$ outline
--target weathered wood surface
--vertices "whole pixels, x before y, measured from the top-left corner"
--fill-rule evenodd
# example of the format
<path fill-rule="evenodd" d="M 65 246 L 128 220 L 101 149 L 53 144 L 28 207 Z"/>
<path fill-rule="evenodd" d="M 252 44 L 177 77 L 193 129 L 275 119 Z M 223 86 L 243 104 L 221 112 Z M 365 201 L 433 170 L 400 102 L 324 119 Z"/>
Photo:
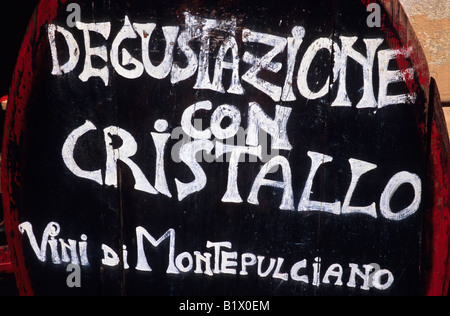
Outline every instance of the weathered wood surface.
<path fill-rule="evenodd" d="M 26 294 L 274 295 L 445 295 L 448 290 L 449 194 L 448 137 L 443 129 L 444 116 L 421 49 L 398 1 L 382 1 L 381 27 L 368 27 L 366 6 L 376 1 L 218 1 L 214 5 L 205 1 L 115 1 L 78 1 L 82 10 L 81 21 L 74 27 L 67 26 L 67 1 L 41 0 L 23 44 L 14 79 L 7 116 L 2 180 L 6 224 L 19 291 Z M 81 288 L 68 288 L 66 266 L 71 263 L 81 266 Z M 193 159 L 201 152 L 202 160 Z"/>

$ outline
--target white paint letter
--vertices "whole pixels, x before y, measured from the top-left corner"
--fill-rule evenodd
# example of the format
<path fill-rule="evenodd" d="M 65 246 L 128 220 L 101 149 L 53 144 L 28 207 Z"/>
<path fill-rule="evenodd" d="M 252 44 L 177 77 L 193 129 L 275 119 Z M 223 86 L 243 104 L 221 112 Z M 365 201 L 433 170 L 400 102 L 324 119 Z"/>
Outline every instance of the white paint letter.
<path fill-rule="evenodd" d="M 229 249 L 233 248 L 232 247 L 232 243 L 230 242 L 212 242 L 208 241 L 206 247 L 209 248 L 214 248 L 215 258 L 214 271 L 213 269 L 214 274 L 219 274 L 221 273 L 220 264 L 220 258 L 221 250 L 219 250 L 223 247 Z"/>
<path fill-rule="evenodd" d="M 105 184 L 109 186 L 113 186 L 117 188 L 118 186 L 117 163 L 119 160 L 126 164 L 131 170 L 135 179 L 135 189 L 141 191 L 156 195 L 158 193 L 149 182 L 141 170 L 130 158 L 137 153 L 137 143 L 131 134 L 124 130 L 113 126 L 104 130 L 107 157 L 106 168 Z M 122 146 L 116 150 L 113 146 L 113 136 L 119 136 L 123 142 Z"/>
<path fill-rule="evenodd" d="M 222 82 L 223 70 L 226 69 L 232 70 L 232 74 L 230 87 L 226 92 L 239 95 L 244 95 L 244 90 L 241 84 L 239 74 L 239 61 L 240 63 L 239 55 L 238 46 L 236 41 L 234 37 L 228 37 L 224 42 L 220 48 L 216 58 L 216 64 L 215 68 L 214 77 L 211 89 L 218 92 L 225 93 L 225 90 Z M 226 55 L 229 50 L 231 50 L 232 56 L 232 62 L 226 62 L 225 59 Z"/>
<path fill-rule="evenodd" d="M 219 106 L 214 112 L 211 117 L 211 130 L 215 137 L 222 140 L 230 138 L 235 136 L 239 129 L 241 122 L 241 114 L 239 110 L 234 106 L 225 104 L 226 105 Z M 221 125 L 222 122 L 225 117 L 231 118 L 231 124 L 225 129 L 222 128 Z"/>
<path fill-rule="evenodd" d="M 330 277 L 334 277 L 336 278 L 336 282 L 333 284 L 336 286 L 342 286 L 343 284 L 342 280 L 343 274 L 343 269 L 341 265 L 339 264 L 332 264 L 328 269 L 323 279 L 323 284 L 330 284 Z"/>
<path fill-rule="evenodd" d="M 354 207 L 350 206 L 353 194 L 357 186 L 358 182 L 362 175 L 371 171 L 377 168 L 377 165 L 362 161 L 354 159 L 350 159 L 349 162 L 351 167 L 352 173 L 352 179 L 345 199 L 342 208 L 342 214 L 347 214 L 360 213 L 368 215 L 377 218 L 376 205 L 374 202 L 371 206 L 364 207 Z"/>
<path fill-rule="evenodd" d="M 308 156 L 312 159 L 312 163 L 309 175 L 299 204 L 298 211 L 302 212 L 305 211 L 317 211 L 330 213 L 336 215 L 340 215 L 341 211 L 341 202 L 330 203 L 311 201 L 310 198 L 314 179 L 318 170 L 323 164 L 328 163 L 333 161 L 332 157 L 323 154 L 312 152 L 308 152 Z"/>
<path fill-rule="evenodd" d="M 367 291 L 370 290 L 370 286 L 371 271 L 375 269 L 372 265 L 363 265 L 364 269 L 365 269 L 365 273 L 364 273 L 359 269 L 359 265 L 350 263 L 349 266 L 351 268 L 351 272 L 350 276 L 349 281 L 347 284 L 348 287 L 355 288 L 356 286 L 356 275 L 357 275 L 363 280 L 363 284 L 360 288 Z"/>
<path fill-rule="evenodd" d="M 277 150 L 292 150 L 292 146 L 289 141 L 287 133 L 287 126 L 292 110 L 292 108 L 276 105 L 276 110 L 275 119 L 272 119 L 263 111 L 258 103 L 252 101 L 249 105 L 248 134 L 246 144 L 250 146 L 259 146 L 259 133 L 260 128 L 272 136 L 272 149 Z"/>
<path fill-rule="evenodd" d="M 197 140 L 186 144 L 181 147 L 180 152 L 180 158 L 191 170 L 195 177 L 194 181 L 190 183 L 184 183 L 175 178 L 175 180 L 178 192 L 178 197 L 179 201 L 181 201 L 193 193 L 201 191 L 206 185 L 207 181 L 207 178 L 205 173 L 201 167 L 196 161 L 195 157 L 198 152 L 202 151 L 206 151 L 210 154 L 215 145 L 211 141 L 203 140 Z"/>
<path fill-rule="evenodd" d="M 153 23 L 145 24 L 140 24 L 134 23 L 133 25 L 135 29 L 140 36 L 142 40 L 142 49 L 143 61 L 145 68 L 146 72 L 152 77 L 156 79 L 164 79 L 169 75 L 172 68 L 174 52 L 174 47 L 179 31 L 179 27 L 175 26 L 167 26 L 162 28 L 166 44 L 165 48 L 165 52 L 163 61 L 156 67 L 150 59 L 149 52 L 149 46 L 151 37 L 154 30 L 157 25 Z"/>
<path fill-rule="evenodd" d="M 87 240 L 88 238 L 85 234 L 81 235 L 81 242 L 79 242 L 79 249 L 81 264 L 83 266 L 89 266 L 89 262 L 87 252 L 87 244 L 88 246 Z"/>
<path fill-rule="evenodd" d="M 178 64 L 174 63 L 172 67 L 171 79 L 171 83 L 175 84 L 180 82 L 186 80 L 194 75 L 197 70 L 198 66 L 198 57 L 189 45 L 190 40 L 191 42 L 192 36 L 191 31 L 188 29 L 180 33 L 179 37 L 177 42 L 180 49 L 186 57 L 188 63 L 185 68 L 181 68 Z"/>
<path fill-rule="evenodd" d="M 280 258 L 278 258 L 277 261 L 277 265 L 275 269 L 273 276 L 274 279 L 280 279 L 286 281 L 290 280 L 289 279 L 289 274 L 287 273 L 282 273 L 280 272 L 283 264 L 285 260 L 286 259 Z"/>
<path fill-rule="evenodd" d="M 245 43 L 258 43 L 273 47 L 274 48 L 261 58 L 255 56 L 248 52 L 244 52 L 243 61 L 253 66 L 242 76 L 242 79 L 269 96 L 276 102 L 280 101 L 283 88 L 257 77 L 261 70 L 266 70 L 277 74 L 282 68 L 282 63 L 273 63 L 272 61 L 274 58 L 285 50 L 287 43 L 287 39 L 285 38 L 267 34 L 255 32 L 248 29 L 243 29 L 242 40 Z"/>
<path fill-rule="evenodd" d="M 107 66 L 100 69 L 93 68 L 92 63 L 92 56 L 96 56 L 102 59 L 106 62 L 108 61 L 108 56 L 107 49 L 105 45 L 98 47 L 92 48 L 91 45 L 90 35 L 89 32 L 95 32 L 100 34 L 107 40 L 109 37 L 111 29 L 111 22 L 103 23 L 83 23 L 78 21 L 76 23 L 77 29 L 83 31 L 85 44 L 85 49 L 86 53 L 84 69 L 79 77 L 83 82 L 87 82 L 91 77 L 97 77 L 101 78 L 107 87 L 109 83 L 109 71 Z"/>
<path fill-rule="evenodd" d="M 238 264 L 236 260 L 238 255 L 237 252 L 230 252 L 222 251 L 221 254 L 221 273 L 226 274 L 236 275 L 237 273 L 236 268 Z"/>
<path fill-rule="evenodd" d="M 46 258 L 47 248 L 47 243 L 51 244 L 50 243 L 49 238 L 53 239 L 59 235 L 60 231 L 60 225 L 55 222 L 50 222 L 46 227 L 43 234 L 40 249 L 33 231 L 32 223 L 28 222 L 24 222 L 17 227 L 22 235 L 26 233 L 30 242 L 30 244 L 38 259 L 42 262 L 46 262 L 47 256 Z M 54 264 L 60 264 L 61 262 L 56 247 L 51 247 L 52 255 L 52 260 Z"/>
<path fill-rule="evenodd" d="M 394 277 L 392 273 L 388 270 L 384 269 L 386 270 L 380 270 L 376 272 L 373 276 L 373 285 L 376 289 L 381 290 L 386 290 L 390 288 L 394 282 Z M 382 277 L 386 275 L 387 275 L 387 281 L 383 284 L 381 284 Z"/>
<path fill-rule="evenodd" d="M 147 272 L 151 272 L 152 270 L 149 265 L 145 254 L 143 242 L 144 237 L 150 242 L 153 247 L 157 247 L 165 240 L 169 237 L 169 265 L 167 270 L 167 274 L 178 274 L 180 273 L 175 264 L 175 230 L 169 229 L 162 237 L 157 240 L 151 235 L 149 234 L 147 230 L 142 227 L 136 227 L 137 246 L 137 250 L 138 256 L 136 270 L 141 271 Z"/>
<path fill-rule="evenodd" d="M 291 211 L 295 210 L 294 199 L 293 195 L 292 182 L 292 174 L 289 162 L 284 156 L 278 156 L 271 159 L 268 163 L 264 165 L 254 182 L 251 192 L 248 198 L 248 203 L 256 205 L 259 205 L 258 197 L 259 191 L 262 186 L 267 186 L 276 188 L 283 189 L 284 192 L 282 202 L 280 206 L 281 210 Z M 267 174 L 270 173 L 273 168 L 281 165 L 283 174 L 283 180 L 282 182 L 271 180 L 266 179 Z"/>
<path fill-rule="evenodd" d="M 307 260 L 305 259 L 293 265 L 290 272 L 291 279 L 298 282 L 302 282 L 307 284 L 309 283 L 309 279 L 307 275 L 303 275 L 301 276 L 300 277 L 299 272 L 301 269 L 305 269 L 307 266 Z"/>
<path fill-rule="evenodd" d="M 255 255 L 251 253 L 245 253 L 247 254 L 243 254 L 241 258 L 241 263 L 242 269 L 239 275 L 246 276 L 250 274 L 247 271 L 247 267 L 253 266 L 256 265 L 257 261 L 257 259 Z"/>
<path fill-rule="evenodd" d="M 354 49 L 353 46 L 356 42 L 358 38 L 356 37 L 347 37 L 341 36 L 340 39 L 342 43 L 342 48 L 339 61 L 335 61 L 339 64 L 339 77 L 340 75 L 338 94 L 336 99 L 331 106 L 351 106 L 351 102 L 347 93 L 347 61 L 349 56 L 351 58 L 363 67 L 364 89 L 364 93 L 362 98 L 356 108 L 377 108 L 377 102 L 374 95 L 373 86 L 373 67 L 377 49 L 383 43 L 384 39 L 364 39 L 366 46 L 366 53 L 367 57 L 365 57 Z"/>
<path fill-rule="evenodd" d="M 176 266 L 180 272 L 185 273 L 186 273 L 190 272 L 193 268 L 193 258 L 191 254 L 187 252 L 186 252 L 177 256 L 176 261 Z M 187 260 L 188 264 L 185 266 L 183 262 L 185 262 L 183 261 Z"/>
<path fill-rule="evenodd" d="M 53 24 L 49 24 L 48 29 L 48 35 L 51 51 L 53 66 L 52 75 L 62 75 L 70 72 L 74 70 L 77 65 L 79 61 L 80 56 L 80 52 L 79 47 L 75 39 L 71 33 L 62 27 Z M 56 44 L 56 32 L 58 32 L 64 36 L 69 52 L 69 60 L 65 64 L 61 66 L 58 57 L 58 52 Z"/>
<path fill-rule="evenodd" d="M 407 55 L 406 51 L 400 50 L 394 50 L 390 49 L 388 50 L 383 50 L 378 52 L 379 66 L 379 77 L 380 79 L 379 88 L 378 107 L 381 108 L 391 105 L 400 104 L 404 104 L 415 97 L 407 94 L 397 95 L 388 95 L 388 87 L 391 83 L 395 83 L 404 81 L 408 78 L 408 79 L 412 78 L 414 73 L 414 69 L 410 68 L 403 70 L 389 70 L 389 65 L 390 61 L 394 59 L 400 55 Z"/>
<path fill-rule="evenodd" d="M 87 171 L 83 170 L 79 167 L 75 161 L 74 156 L 74 151 L 79 138 L 86 134 L 88 132 L 97 129 L 93 123 L 89 121 L 85 121 L 87 122 L 82 126 L 73 131 L 66 140 L 63 146 L 62 153 L 62 157 L 67 168 L 74 174 L 78 177 L 91 180 L 100 184 L 103 185 L 102 175 L 101 170 L 91 171 Z"/>
<path fill-rule="evenodd" d="M 316 257 L 314 260 L 313 267 L 314 272 L 313 273 L 313 280 L 312 285 L 317 286 L 317 287 L 320 286 L 320 281 L 321 269 L 322 263 L 321 265 L 322 260 L 320 257 Z"/>
<path fill-rule="evenodd" d="M 106 266 L 113 267 L 115 267 L 119 265 L 120 261 L 118 254 L 110 247 L 104 244 L 101 247 L 104 253 L 104 256 L 102 260 L 102 264 Z"/>
<path fill-rule="evenodd" d="M 200 252 L 196 251 L 194 254 L 196 258 L 196 268 L 194 272 L 196 274 L 201 274 L 203 273 L 209 276 L 213 276 L 213 272 L 211 269 L 211 259 L 212 255 L 208 253 L 204 253 L 204 255 L 203 256 Z M 201 264 L 203 261 L 205 264 L 205 271 L 203 272 Z"/>
<path fill-rule="evenodd" d="M 272 258 L 271 257 L 269 266 L 266 271 L 262 271 L 262 266 L 265 259 L 265 257 L 263 256 L 259 256 L 257 257 L 258 261 L 258 276 L 262 277 L 263 278 L 268 277 L 273 270 L 277 261 L 277 260 Z"/>
<path fill-rule="evenodd" d="M 59 239 L 60 244 L 61 248 L 61 256 L 62 262 L 74 264 L 75 265 L 79 265 L 80 263 L 77 252 L 77 242 L 74 240 L 68 240 L 68 245 L 63 239 Z M 68 250 L 70 251 L 70 255 L 69 257 Z"/>
<path fill-rule="evenodd" d="M 122 28 L 117 35 L 112 45 L 110 55 L 112 64 L 117 73 L 123 77 L 129 79 L 134 79 L 138 78 L 142 75 L 144 71 L 144 67 L 141 62 L 136 59 L 132 57 L 128 50 L 124 48 L 122 50 L 122 65 L 119 60 L 119 56 L 120 46 L 123 41 L 127 39 L 135 39 L 138 37 L 134 31 L 128 16 L 125 16 L 125 20 L 124 24 Z M 127 69 L 122 66 L 129 66 L 133 65 L 132 69 Z"/>
<path fill-rule="evenodd" d="M 124 263 L 123 263 L 125 271 L 126 270 L 130 269 L 129 268 L 128 259 L 128 252 L 126 244 L 125 246 L 124 244 L 122 248 L 123 250 L 123 259 Z"/>
<path fill-rule="evenodd" d="M 287 74 L 281 98 L 282 101 L 288 102 L 293 101 L 297 101 L 293 89 L 293 77 L 297 54 L 300 47 L 303 41 L 303 37 L 305 36 L 305 30 L 303 27 L 295 26 L 292 30 L 293 37 L 289 37 L 287 40 L 288 50 L 288 59 Z"/>
<path fill-rule="evenodd" d="M 334 60 L 337 61 L 340 55 L 340 51 L 339 47 L 337 43 L 333 43 L 333 40 L 328 38 L 319 38 L 311 44 L 305 53 L 302 59 L 299 70 L 297 82 L 298 88 L 303 97 L 310 100 L 315 100 L 323 97 L 329 93 L 330 87 L 330 77 L 329 77 L 320 91 L 316 92 L 312 91 L 309 86 L 307 79 L 308 75 L 312 62 L 320 50 L 325 49 L 332 53 L 332 49 L 334 49 Z M 339 66 L 336 62 L 333 70 L 335 79 L 334 77 L 333 83 L 337 79 L 338 67 Z"/>
<path fill-rule="evenodd" d="M 229 145 L 225 145 L 217 141 L 216 146 L 216 158 L 218 158 L 225 154 L 231 153 L 230 162 L 229 160 L 228 178 L 227 191 L 222 199 L 222 202 L 227 203 L 242 203 L 243 201 L 238 190 L 238 166 L 241 155 L 250 155 L 259 157 L 261 160 L 262 150 L 262 146 L 254 147 L 239 146 Z"/>
<path fill-rule="evenodd" d="M 158 120 L 155 124 L 155 128 L 159 133 L 151 133 L 155 145 L 157 157 L 156 159 L 155 178 L 155 189 L 161 193 L 169 197 L 173 197 L 169 190 L 166 178 L 164 165 L 165 147 L 167 143 L 171 136 L 171 133 L 161 133 L 166 130 L 168 125 L 167 121 L 163 120 Z"/>
<path fill-rule="evenodd" d="M 200 110 L 212 110 L 212 103 L 209 101 L 202 101 L 204 102 L 199 102 L 192 105 L 187 108 L 184 112 L 182 116 L 181 125 L 184 132 L 190 137 L 197 139 L 207 140 L 211 138 L 211 133 L 210 129 L 205 129 L 207 130 L 201 131 L 197 130 L 192 124 L 192 119 L 195 113 Z"/>

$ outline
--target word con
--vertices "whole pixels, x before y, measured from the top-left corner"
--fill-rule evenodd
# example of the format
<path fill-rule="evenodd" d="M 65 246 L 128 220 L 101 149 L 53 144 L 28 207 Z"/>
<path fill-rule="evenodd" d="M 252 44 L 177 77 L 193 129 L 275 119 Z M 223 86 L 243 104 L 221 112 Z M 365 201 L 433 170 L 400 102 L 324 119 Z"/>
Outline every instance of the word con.
<path fill-rule="evenodd" d="M 283 37 L 259 32 L 242 26 L 242 37 L 238 40 L 237 19 L 224 20 L 206 19 L 185 13 L 185 26 L 162 26 L 165 44 L 163 61 L 152 60 L 150 53 L 156 27 L 156 23 L 132 23 L 126 15 L 123 25 L 113 39 L 111 35 L 111 22 L 86 23 L 75 21 L 76 29 L 82 32 L 85 54 L 83 71 L 77 77 L 85 83 L 92 78 L 99 78 L 106 86 L 110 86 L 110 71 L 109 62 L 119 76 L 131 80 L 141 78 L 145 72 L 152 78 L 160 80 L 170 77 L 170 83 L 176 84 L 191 78 L 197 73 L 197 79 L 193 89 L 210 90 L 225 94 L 244 95 L 246 91 L 243 82 L 257 89 L 277 102 L 289 102 L 297 100 L 295 84 L 301 97 L 311 100 L 321 99 L 329 94 L 332 86 L 339 80 L 337 96 L 330 106 L 343 107 L 352 107 L 347 91 L 347 79 L 353 74 L 347 73 L 347 63 L 350 58 L 361 66 L 364 80 L 362 88 L 364 94 L 355 107 L 360 108 L 381 108 L 391 105 L 407 103 L 416 96 L 407 94 L 392 95 L 388 94 L 388 85 L 413 79 L 414 69 L 393 70 L 389 69 L 390 62 L 400 55 L 408 57 L 405 50 L 379 49 L 385 39 L 377 38 L 361 38 L 350 36 L 339 36 L 340 45 L 328 36 L 318 38 L 307 47 L 301 47 L 307 30 L 301 26 L 292 27 L 292 37 Z M 74 72 L 80 60 L 80 45 L 72 32 L 61 26 L 51 24 L 47 27 L 53 65 L 52 74 L 58 76 Z M 321 65 L 321 71 L 328 76 L 325 81 L 320 79 L 308 80 L 312 73 L 312 64 L 317 55 L 323 52 L 330 54 L 334 67 Z M 93 33 L 111 43 L 100 46 L 93 46 L 90 38 Z M 141 56 L 136 56 L 125 47 L 127 43 L 140 44 Z M 354 47 L 358 40 L 364 42 L 366 48 L 364 54 L 357 51 Z M 231 71 L 231 77 L 228 87 L 223 86 L 224 71 Z M 255 45 L 261 47 L 260 52 L 270 48 L 264 56 L 251 50 Z M 375 95 L 374 79 L 376 72 L 378 79 L 378 101 Z M 214 58 L 215 62 L 214 75 L 210 78 L 210 61 Z M 65 44 L 58 48 L 57 36 L 65 39 Z M 276 61 L 280 55 L 285 56 L 285 63 Z M 69 59 L 62 64 L 61 57 L 69 55 Z M 241 76 L 241 69 L 245 67 L 250 68 Z M 266 74 L 277 77 L 269 81 Z M 200 48 L 196 51 L 192 48 L 194 43 Z M 303 56 L 299 63 L 298 58 L 302 50 Z M 215 56 L 213 47 L 219 47 Z M 98 66 L 98 61 L 102 61 L 104 66 Z M 97 61 L 96 68 L 93 62 L 94 57 Z M 243 49 L 237 42 L 243 42 Z M 178 61 L 179 55 L 184 57 Z"/>

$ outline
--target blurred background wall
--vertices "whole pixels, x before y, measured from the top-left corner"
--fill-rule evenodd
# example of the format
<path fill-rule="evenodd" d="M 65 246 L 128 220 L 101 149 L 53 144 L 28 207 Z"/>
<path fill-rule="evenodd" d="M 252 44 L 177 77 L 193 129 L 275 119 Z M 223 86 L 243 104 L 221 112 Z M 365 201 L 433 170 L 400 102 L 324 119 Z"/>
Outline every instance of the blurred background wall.
<path fill-rule="evenodd" d="M 426 55 L 430 70 L 431 76 L 435 78 L 438 85 L 446 116 L 448 129 L 450 135 L 450 0 L 400 0 L 411 22 Z"/>
<path fill-rule="evenodd" d="M 425 52 L 430 70 L 431 74 L 436 80 L 438 84 L 442 100 L 448 106 L 450 106 L 450 0 L 400 0 L 409 18 L 421 44 Z"/>

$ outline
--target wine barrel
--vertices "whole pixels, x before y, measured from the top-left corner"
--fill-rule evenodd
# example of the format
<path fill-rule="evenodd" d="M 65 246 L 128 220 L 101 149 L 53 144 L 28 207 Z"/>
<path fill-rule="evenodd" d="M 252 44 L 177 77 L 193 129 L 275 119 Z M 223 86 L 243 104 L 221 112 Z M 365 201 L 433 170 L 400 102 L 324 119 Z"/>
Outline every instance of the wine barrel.
<path fill-rule="evenodd" d="M 449 280 L 449 142 L 436 85 L 430 77 L 423 53 L 399 1 L 336 0 L 294 1 L 204 1 L 168 0 L 152 1 L 42 0 L 36 9 L 21 49 L 9 98 L 3 148 L 2 183 L 7 235 L 19 291 L 24 295 L 289 295 L 447 295 Z"/>

